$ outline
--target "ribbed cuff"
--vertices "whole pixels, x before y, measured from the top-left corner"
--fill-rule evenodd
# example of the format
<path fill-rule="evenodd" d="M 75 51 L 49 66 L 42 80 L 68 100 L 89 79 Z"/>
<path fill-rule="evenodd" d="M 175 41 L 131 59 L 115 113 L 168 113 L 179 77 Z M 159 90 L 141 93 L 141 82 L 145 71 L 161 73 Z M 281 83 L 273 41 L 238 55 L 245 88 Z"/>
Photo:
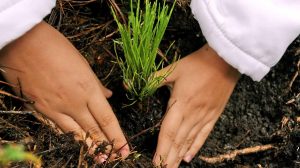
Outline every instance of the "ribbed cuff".
<path fill-rule="evenodd" d="M 250 55 L 245 52 L 232 42 L 229 38 L 225 36 L 224 32 L 220 29 L 213 16 L 210 10 L 206 1 L 204 0 L 192 0 L 191 4 L 191 8 L 195 18 L 196 18 L 200 25 L 202 31 L 208 43 L 218 54 L 221 57 L 228 63 L 235 68 L 241 73 L 250 76 L 254 81 L 259 81 L 270 71 L 270 67 L 257 60 Z"/>
<path fill-rule="evenodd" d="M 55 5 L 56 0 L 20 0 L 22 1 L 18 2 L 14 5 L 0 12 L 0 30 L 1 34 L 0 39 L 0 49 L 2 48 L 10 42 L 16 39 L 24 34 L 33 27 L 37 24 L 41 22 L 43 18 L 51 12 L 51 10 Z"/>

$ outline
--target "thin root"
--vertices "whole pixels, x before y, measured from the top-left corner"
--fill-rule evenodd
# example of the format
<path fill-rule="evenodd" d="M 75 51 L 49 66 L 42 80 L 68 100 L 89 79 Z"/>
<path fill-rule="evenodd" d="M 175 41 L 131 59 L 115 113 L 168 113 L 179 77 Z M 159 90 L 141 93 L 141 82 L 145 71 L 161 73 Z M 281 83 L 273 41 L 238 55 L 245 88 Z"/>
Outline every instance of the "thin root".
<path fill-rule="evenodd" d="M 292 78 L 292 79 L 289 84 L 289 89 L 291 89 L 296 79 L 299 75 L 300 71 L 300 59 L 297 64 L 297 70 Z"/>
<path fill-rule="evenodd" d="M 213 164 L 220 163 L 226 160 L 233 160 L 237 157 L 235 156 L 250 154 L 264 151 L 269 150 L 275 148 L 273 145 L 269 144 L 267 145 L 262 145 L 251 147 L 246 148 L 238 150 L 235 150 L 228 153 L 213 157 L 199 156 L 200 159 L 208 163 Z"/>

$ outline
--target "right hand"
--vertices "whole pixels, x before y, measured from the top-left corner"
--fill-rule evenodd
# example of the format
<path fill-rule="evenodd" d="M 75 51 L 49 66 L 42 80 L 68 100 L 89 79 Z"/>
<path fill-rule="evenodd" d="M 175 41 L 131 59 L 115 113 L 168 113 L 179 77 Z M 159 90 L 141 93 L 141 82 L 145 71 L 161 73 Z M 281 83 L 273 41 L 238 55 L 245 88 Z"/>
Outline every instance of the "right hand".
<path fill-rule="evenodd" d="M 7 81 L 16 85 L 20 82 L 23 94 L 26 98 L 35 102 L 33 105 L 26 105 L 43 114 L 58 126 L 63 132 L 74 132 L 75 138 L 83 140 L 88 132 L 91 138 L 88 138 L 87 143 L 90 147 L 95 142 L 109 141 L 114 143 L 112 151 L 111 159 L 115 158 L 118 152 L 124 158 L 128 156 L 129 152 L 129 147 L 118 123 L 118 121 L 106 99 L 112 95 L 111 91 L 105 88 L 97 78 L 86 61 L 65 37 L 45 22 L 41 22 L 23 36 L 12 42 L 5 47 L 0 51 L 0 62 L 5 71 L 3 74 Z M 98 154 L 95 158 L 98 162 L 102 162 L 106 160 L 107 154 Z M 16 88 L 15 92 L 20 92 Z"/>
<path fill-rule="evenodd" d="M 156 165 L 166 165 L 167 168 L 177 168 L 182 160 L 189 162 L 194 158 L 204 143 L 219 117 L 223 111 L 232 92 L 241 74 L 234 68 L 222 59 L 212 48 L 205 44 L 203 47 L 180 60 L 172 66 L 169 66 L 156 73 L 157 77 L 170 72 L 169 76 L 166 77 L 163 83 L 171 88 L 171 95 L 169 101 L 168 110 L 161 125 L 156 152 L 153 160 Z"/>

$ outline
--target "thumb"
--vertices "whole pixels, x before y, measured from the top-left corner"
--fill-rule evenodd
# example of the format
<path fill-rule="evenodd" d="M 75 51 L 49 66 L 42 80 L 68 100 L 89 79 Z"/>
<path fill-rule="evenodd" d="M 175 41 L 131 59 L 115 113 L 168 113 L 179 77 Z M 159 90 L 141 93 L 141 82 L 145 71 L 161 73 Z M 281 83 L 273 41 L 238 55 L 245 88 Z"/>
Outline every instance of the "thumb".
<path fill-rule="evenodd" d="M 102 92 L 106 98 L 110 98 L 112 96 L 113 92 L 109 89 L 104 86 L 101 82 L 99 82 L 99 86 L 100 86 Z"/>
<path fill-rule="evenodd" d="M 106 98 L 110 98 L 112 96 L 113 92 L 109 89 L 103 86 L 102 90 L 104 94 L 104 95 Z"/>
<path fill-rule="evenodd" d="M 164 85 L 171 87 L 173 87 L 173 85 L 175 81 L 177 76 L 178 76 L 177 73 L 178 73 L 176 69 L 176 67 L 177 63 L 174 63 L 154 73 L 154 78 L 159 77 L 164 77 L 163 81 L 162 82 L 159 86 L 159 87 L 166 86 Z"/>

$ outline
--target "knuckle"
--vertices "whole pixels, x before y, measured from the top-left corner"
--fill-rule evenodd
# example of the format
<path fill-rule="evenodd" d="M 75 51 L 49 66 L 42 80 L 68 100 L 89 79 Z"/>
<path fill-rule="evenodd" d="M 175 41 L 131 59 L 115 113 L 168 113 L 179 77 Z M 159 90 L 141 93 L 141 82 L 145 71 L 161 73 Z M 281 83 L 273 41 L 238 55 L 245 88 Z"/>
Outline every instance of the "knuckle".
<path fill-rule="evenodd" d="M 175 162 L 176 165 L 179 165 L 182 160 L 182 157 L 178 157 Z"/>
<path fill-rule="evenodd" d="M 92 139 L 96 140 L 100 140 L 104 138 L 102 133 L 98 127 L 99 126 L 93 126 L 91 127 L 87 130 L 87 131 L 92 138 Z"/>
<path fill-rule="evenodd" d="M 173 146 L 175 149 L 175 150 L 180 151 L 183 146 L 183 143 L 181 142 L 175 142 L 174 141 Z"/>
<path fill-rule="evenodd" d="M 76 83 L 79 88 L 80 91 L 87 92 L 91 90 L 92 88 L 92 84 L 91 83 L 93 82 L 89 82 L 84 80 L 82 81 L 77 81 L 77 83 Z"/>
<path fill-rule="evenodd" d="M 189 100 L 189 103 L 192 108 L 202 108 L 203 106 L 203 104 L 199 99 L 193 98 Z"/>
<path fill-rule="evenodd" d="M 113 138 L 113 143 L 115 147 L 115 148 L 119 148 L 123 147 L 126 148 L 123 146 L 127 144 L 127 141 L 125 139 L 121 138 L 115 138 L 114 140 Z"/>
<path fill-rule="evenodd" d="M 84 140 L 85 139 L 85 135 L 82 131 L 78 129 L 73 129 L 75 130 L 71 130 L 67 131 L 70 132 L 75 136 L 73 137 L 77 140 Z"/>
<path fill-rule="evenodd" d="M 164 165 L 166 162 L 167 158 L 167 154 L 155 154 L 155 156 L 153 160 L 154 165 L 159 166 Z"/>
<path fill-rule="evenodd" d="M 171 141 L 173 142 L 174 141 L 176 136 L 176 132 L 174 131 L 167 131 L 167 133 L 166 131 L 164 135 L 163 133 L 164 137 L 165 138 L 166 138 Z"/>
<path fill-rule="evenodd" d="M 102 128 L 107 127 L 111 125 L 116 123 L 115 118 L 114 116 L 110 114 L 105 114 L 107 115 L 102 115 L 101 118 L 101 120 L 99 124 L 101 127 Z"/>
<path fill-rule="evenodd" d="M 193 138 L 190 138 L 186 140 L 186 144 L 187 146 L 191 146 L 194 140 Z"/>

